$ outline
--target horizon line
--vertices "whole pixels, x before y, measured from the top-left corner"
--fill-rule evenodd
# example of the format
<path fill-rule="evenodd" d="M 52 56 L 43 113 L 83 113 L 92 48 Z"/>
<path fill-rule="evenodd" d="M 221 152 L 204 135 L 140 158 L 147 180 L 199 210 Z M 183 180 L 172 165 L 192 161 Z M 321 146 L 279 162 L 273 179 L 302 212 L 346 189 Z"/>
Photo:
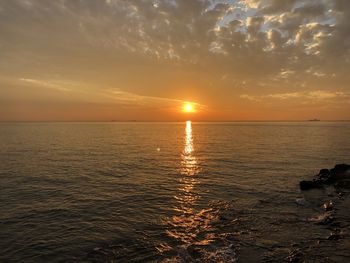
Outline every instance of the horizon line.
<path fill-rule="evenodd" d="M 148 123 L 146 122 L 153 123 L 174 123 L 190 121 L 195 122 L 219 123 L 222 122 L 350 122 L 350 119 L 338 120 L 311 120 L 313 119 L 307 120 L 192 120 L 188 120 L 172 120 L 174 121 L 156 120 L 0 120 L 0 123 L 65 123 L 63 122 L 70 123 Z"/>

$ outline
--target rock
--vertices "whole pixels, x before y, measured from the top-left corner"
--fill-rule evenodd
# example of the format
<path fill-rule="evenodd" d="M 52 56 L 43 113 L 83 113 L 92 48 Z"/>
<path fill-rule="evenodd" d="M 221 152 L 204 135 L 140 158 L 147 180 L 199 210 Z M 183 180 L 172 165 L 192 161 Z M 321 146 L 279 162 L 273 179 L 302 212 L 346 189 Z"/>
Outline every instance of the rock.
<path fill-rule="evenodd" d="M 320 188 L 324 186 L 324 185 L 335 184 L 335 186 L 344 187 L 348 188 L 349 186 L 350 188 L 350 165 L 344 164 L 336 164 L 335 167 L 329 170 L 327 169 L 321 169 L 316 179 L 310 181 L 306 180 L 301 181 L 300 184 L 300 189 L 303 190 L 307 190 L 315 188 Z"/>
<path fill-rule="evenodd" d="M 311 222 L 317 224 L 327 225 L 333 222 L 335 218 L 333 216 L 331 212 L 325 212 L 327 213 L 320 214 L 310 218 L 306 221 Z"/>
<path fill-rule="evenodd" d="M 333 202 L 331 201 L 327 201 L 329 202 L 325 202 L 322 206 L 325 210 L 326 211 L 332 211 L 333 209 Z"/>
<path fill-rule="evenodd" d="M 344 164 L 336 164 L 334 168 L 330 170 L 331 174 L 333 174 L 337 175 L 349 172 L 350 166 L 350 165 Z"/>
<path fill-rule="evenodd" d="M 303 190 L 307 190 L 315 188 L 318 188 L 322 186 L 322 184 L 317 180 L 309 181 L 305 181 L 305 180 L 300 182 L 300 189 Z"/>
<path fill-rule="evenodd" d="M 329 178 L 330 174 L 330 170 L 328 169 L 321 169 L 318 175 L 316 175 L 320 178 L 324 178 L 323 179 Z"/>
<path fill-rule="evenodd" d="M 342 180 L 335 183 L 335 187 L 338 188 L 349 189 L 350 187 L 350 177 L 349 180 Z"/>

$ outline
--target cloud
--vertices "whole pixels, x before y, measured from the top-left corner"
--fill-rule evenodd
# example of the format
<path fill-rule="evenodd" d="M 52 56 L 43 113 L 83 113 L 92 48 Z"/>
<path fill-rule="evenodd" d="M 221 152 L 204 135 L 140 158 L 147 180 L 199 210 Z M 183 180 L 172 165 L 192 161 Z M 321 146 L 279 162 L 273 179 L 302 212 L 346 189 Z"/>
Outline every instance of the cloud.
<path fill-rule="evenodd" d="M 0 52 L 2 56 L 0 63 L 0 78 L 6 76 L 15 80 L 21 79 L 21 85 L 38 86 L 63 93 L 82 94 L 84 99 L 94 94 L 105 94 L 110 87 L 122 87 L 106 96 L 119 97 L 119 102 L 137 103 L 154 98 L 168 98 L 175 101 L 179 98 L 191 96 L 207 105 L 210 99 L 215 104 L 230 108 L 239 97 L 254 101 L 272 99 L 292 99 L 327 100 L 342 97 L 341 93 L 348 94 L 350 79 L 349 69 L 350 65 L 350 1 L 346 0 L 239 0 L 235 1 L 213 0 L 161 0 L 157 1 L 117 0 L 95 1 L 91 0 L 65 1 L 12 0 L 0 2 Z M 327 93 L 329 89 L 339 92 L 335 97 Z M 11 93 L 10 89 L 2 85 L 3 93 Z M 314 94 L 315 90 L 323 91 Z"/>
<path fill-rule="evenodd" d="M 34 79 L 28 78 L 19 78 L 20 81 L 30 85 L 43 87 L 56 90 L 63 91 L 71 91 L 71 89 L 62 86 L 57 83 L 53 83 L 51 82 Z"/>
<path fill-rule="evenodd" d="M 346 93 L 338 91 L 331 91 L 313 90 L 315 91 L 300 92 L 280 93 L 264 95 L 257 96 L 244 94 L 240 95 L 240 98 L 245 99 L 252 101 L 261 101 L 269 99 L 286 100 L 290 100 L 297 99 L 301 101 L 300 99 L 314 101 L 323 101 L 333 99 L 342 99 L 346 98 L 346 99 L 350 98 L 350 93 Z"/>
<path fill-rule="evenodd" d="M 120 105 L 137 106 L 135 107 L 144 106 L 176 108 L 181 108 L 183 104 L 189 101 L 184 100 L 160 97 L 152 96 L 145 96 L 125 91 L 121 89 L 113 87 L 98 87 L 92 84 L 88 85 L 84 84 L 84 86 L 79 82 L 72 81 L 52 80 L 41 80 L 30 78 L 20 78 L 18 84 L 21 85 L 21 82 L 28 86 L 54 90 L 61 92 L 69 92 L 71 97 L 73 96 L 86 102 L 93 102 L 97 103 L 104 102 L 112 103 Z M 206 106 L 196 102 L 190 101 L 194 105 L 198 111 L 206 110 Z"/>
<path fill-rule="evenodd" d="M 292 55 L 297 56 L 302 61 L 301 56 L 306 54 L 315 55 L 314 60 L 321 60 L 320 56 L 329 52 L 327 42 L 334 42 L 334 36 L 340 33 L 345 24 L 344 11 L 339 8 L 347 4 L 340 1 L 314 1 L 308 2 L 293 0 L 283 1 L 267 0 L 230 3 L 222 1 L 212 4 L 208 1 L 186 1 L 182 0 L 172 1 L 113 1 L 58 1 L 52 2 L 16 0 L 1 4 L 4 11 L 1 29 L 9 41 L 15 35 L 28 41 L 27 48 L 49 41 L 52 49 L 58 48 L 55 43 L 64 41 L 74 49 L 74 43 L 86 48 L 135 53 L 158 59 L 202 63 L 205 58 L 201 56 L 210 52 L 218 55 L 222 64 L 245 64 L 240 57 L 252 57 L 255 63 L 264 63 L 269 67 L 269 60 L 282 59 L 289 62 Z M 14 20 L 13 9 L 18 15 L 19 19 Z M 45 34 L 53 37 L 52 41 L 43 37 Z M 42 19 L 47 21 L 45 25 L 38 24 Z M 342 43 L 344 53 L 349 48 Z M 298 67 L 294 63 L 284 67 Z M 226 59 L 219 55 L 226 54 Z"/>
<path fill-rule="evenodd" d="M 260 101 L 261 101 L 261 97 L 252 95 L 243 94 L 239 96 L 241 97 L 239 98 L 246 99 L 252 101 L 257 101 L 255 102 Z"/>

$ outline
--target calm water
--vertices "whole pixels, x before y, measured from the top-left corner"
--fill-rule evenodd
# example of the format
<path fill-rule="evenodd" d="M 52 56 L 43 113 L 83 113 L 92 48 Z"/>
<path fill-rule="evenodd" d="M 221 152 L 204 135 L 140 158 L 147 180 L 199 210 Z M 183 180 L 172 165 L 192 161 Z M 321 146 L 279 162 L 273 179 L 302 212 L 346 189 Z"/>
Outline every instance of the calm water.
<path fill-rule="evenodd" d="M 298 182 L 315 174 L 322 168 L 331 168 L 337 163 L 350 163 L 350 123 L 314 122 L 289 123 L 186 123 L 2 123 L 0 129 L 0 261 L 7 262 L 106 262 L 143 262 L 147 261 L 180 262 L 281 262 L 296 253 L 303 253 L 316 262 L 350 262 L 349 215 L 349 197 L 337 198 L 332 188 L 304 193 L 299 192 Z M 317 218 L 324 213 L 320 206 L 326 200 L 332 200 L 335 204 L 338 227 L 343 239 L 336 241 L 326 239 L 333 230 L 331 226 L 317 223 Z"/>

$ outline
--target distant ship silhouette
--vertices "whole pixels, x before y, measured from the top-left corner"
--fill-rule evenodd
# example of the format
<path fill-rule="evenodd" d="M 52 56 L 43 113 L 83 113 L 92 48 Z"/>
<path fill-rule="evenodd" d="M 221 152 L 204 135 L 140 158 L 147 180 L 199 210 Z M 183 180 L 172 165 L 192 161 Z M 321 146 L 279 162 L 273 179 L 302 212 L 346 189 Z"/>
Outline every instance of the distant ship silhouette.
<path fill-rule="evenodd" d="M 320 119 L 315 119 L 317 118 L 308 120 L 309 121 L 320 121 Z"/>

